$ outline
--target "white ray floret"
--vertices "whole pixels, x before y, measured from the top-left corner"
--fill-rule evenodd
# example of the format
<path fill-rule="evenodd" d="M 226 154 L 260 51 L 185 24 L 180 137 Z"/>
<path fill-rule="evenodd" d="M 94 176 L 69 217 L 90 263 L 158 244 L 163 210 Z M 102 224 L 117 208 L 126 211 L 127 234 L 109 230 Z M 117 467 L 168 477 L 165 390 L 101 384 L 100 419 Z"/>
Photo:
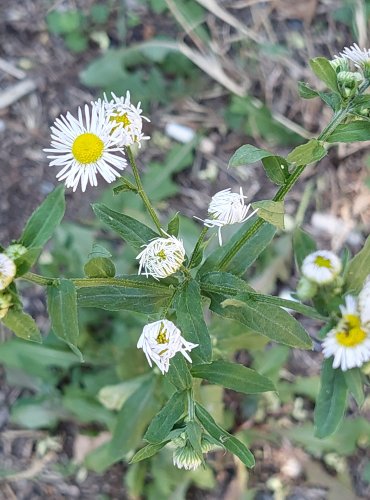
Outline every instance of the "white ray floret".
<path fill-rule="evenodd" d="M 332 283 L 341 271 L 342 267 L 341 261 L 333 252 L 325 250 L 319 250 L 308 255 L 303 261 L 301 268 L 302 274 L 311 281 L 320 285 Z"/>
<path fill-rule="evenodd" d="M 353 62 L 357 68 L 363 68 L 366 64 L 370 62 L 370 49 L 362 49 L 355 43 L 349 47 L 345 47 L 340 54 L 340 56 L 345 58 Z"/>
<path fill-rule="evenodd" d="M 86 190 L 87 184 L 97 186 L 97 174 L 101 175 L 109 184 L 122 174 L 118 173 L 127 166 L 122 149 L 118 144 L 120 136 L 119 130 L 112 130 L 112 124 L 106 117 L 104 106 L 101 102 L 92 106 L 84 105 L 84 112 L 79 107 L 77 119 L 69 113 L 56 119 L 51 129 L 51 148 L 44 149 L 51 161 L 49 165 L 61 168 L 56 177 L 60 181 L 65 181 L 66 187 L 72 187 L 75 192 L 80 182 L 82 191 Z"/>
<path fill-rule="evenodd" d="M 370 331 L 366 326 L 361 323 L 361 318 L 358 309 L 356 299 L 351 295 L 345 297 L 345 306 L 341 306 L 342 317 L 337 326 L 328 333 L 322 344 L 324 357 L 327 358 L 333 356 L 333 368 L 339 368 L 344 371 L 357 367 L 361 367 L 364 363 L 370 360 Z"/>
<path fill-rule="evenodd" d="M 219 242 L 222 246 L 222 237 L 221 230 L 223 226 L 238 223 L 243 223 L 254 215 L 259 209 L 255 210 L 248 215 L 251 204 L 246 205 L 245 200 L 247 197 L 243 195 L 243 191 L 240 186 L 240 193 L 232 193 L 230 188 L 217 192 L 212 198 L 208 208 L 208 214 L 209 218 L 203 220 L 195 217 L 203 222 L 205 226 L 213 228 L 214 227 L 218 227 Z"/>
<path fill-rule="evenodd" d="M 120 146 L 129 146 L 136 143 L 141 147 L 141 141 L 150 139 L 150 136 L 145 136 L 142 130 L 144 120 L 148 122 L 151 121 L 146 117 L 142 115 L 141 102 L 139 102 L 135 107 L 130 100 L 130 93 L 128 90 L 125 97 L 119 97 L 112 93 L 111 94 L 112 97 L 109 101 L 108 97 L 104 94 L 103 104 L 105 109 L 107 119 L 113 124 L 115 130 L 118 130 L 120 134 Z M 96 102 L 99 104 L 100 100 Z"/>
<path fill-rule="evenodd" d="M 370 327 L 370 276 L 368 276 L 365 281 L 364 285 L 360 293 L 358 298 L 360 315 L 362 324 L 366 325 L 366 326 Z"/>
<path fill-rule="evenodd" d="M 8 287 L 13 280 L 15 276 L 16 272 L 16 267 L 13 261 L 8 256 L 3 253 L 0 253 L 0 290 L 3 290 Z"/>
<path fill-rule="evenodd" d="M 165 238 L 163 237 L 156 238 L 149 242 L 141 253 L 135 258 L 139 260 L 139 269 L 138 274 L 143 274 L 147 276 L 151 276 L 157 279 L 165 278 L 173 274 L 179 270 L 185 258 L 185 251 L 182 240 L 178 239 L 174 236 L 169 236 Z"/>
<path fill-rule="evenodd" d="M 181 332 L 174 323 L 166 319 L 163 319 L 152 323 L 147 324 L 144 328 L 137 344 L 138 348 L 142 349 L 151 368 L 153 360 L 163 374 L 168 372 L 170 361 L 179 351 L 190 363 L 192 361 L 188 353 L 199 345 L 187 341 L 182 337 Z"/>

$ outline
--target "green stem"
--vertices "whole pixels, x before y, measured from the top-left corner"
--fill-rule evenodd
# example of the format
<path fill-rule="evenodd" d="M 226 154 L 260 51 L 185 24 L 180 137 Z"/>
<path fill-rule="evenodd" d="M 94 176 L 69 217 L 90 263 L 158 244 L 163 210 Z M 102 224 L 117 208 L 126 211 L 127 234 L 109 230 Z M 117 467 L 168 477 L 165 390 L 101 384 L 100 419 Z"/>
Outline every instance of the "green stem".
<path fill-rule="evenodd" d="M 161 227 L 160 221 L 143 187 L 138 168 L 137 167 L 135 159 L 131 149 L 128 145 L 125 149 L 130 163 L 132 168 L 137 187 L 137 191 L 148 211 L 150 215 L 160 234 L 163 235 L 164 233 Z"/>
<path fill-rule="evenodd" d="M 189 389 L 187 393 L 188 411 L 188 417 L 190 421 L 194 420 L 195 418 L 195 404 L 193 396 L 193 388 Z"/>
<path fill-rule="evenodd" d="M 58 280 L 54 278 L 48 278 L 31 272 L 27 272 L 22 276 L 20 277 L 25 280 L 39 285 L 44 286 L 54 285 Z"/>

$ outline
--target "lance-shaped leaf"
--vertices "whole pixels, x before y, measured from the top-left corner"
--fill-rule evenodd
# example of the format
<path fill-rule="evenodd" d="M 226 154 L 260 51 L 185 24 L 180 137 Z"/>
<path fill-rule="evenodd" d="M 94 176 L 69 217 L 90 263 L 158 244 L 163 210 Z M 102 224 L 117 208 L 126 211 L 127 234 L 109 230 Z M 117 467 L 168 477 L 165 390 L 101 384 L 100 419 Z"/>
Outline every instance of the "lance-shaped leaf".
<path fill-rule="evenodd" d="M 243 303 L 237 300 L 233 303 L 232 299 L 239 293 L 245 291 L 255 291 L 247 287 L 241 279 L 239 292 L 235 292 L 237 282 L 225 273 L 210 273 L 202 277 L 201 284 L 202 292 L 211 299 L 210 309 L 224 317 L 235 320 L 247 326 L 254 331 L 263 335 L 276 342 L 284 344 L 289 346 L 303 348 L 312 348 L 312 343 L 308 334 L 300 324 L 287 312 L 279 307 L 270 304 L 257 302 L 251 298 Z M 225 280 L 224 284 L 221 280 Z"/>
<path fill-rule="evenodd" d="M 196 403 L 196 414 L 199 420 L 209 434 L 220 443 L 220 445 L 235 455 L 248 467 L 252 467 L 256 464 L 253 456 L 249 449 L 239 440 L 230 434 L 217 424 L 209 413 L 200 405 Z"/>
<path fill-rule="evenodd" d="M 344 378 L 348 389 L 354 398 L 358 406 L 361 407 L 365 400 L 364 387 L 364 383 L 362 375 L 360 368 L 356 368 L 358 367 L 343 372 Z"/>
<path fill-rule="evenodd" d="M 29 315 L 17 307 L 13 306 L 8 311 L 6 315 L 1 319 L 2 323 L 8 328 L 15 333 L 16 336 L 25 340 L 41 343 L 42 339 L 40 332 L 33 318 Z"/>
<path fill-rule="evenodd" d="M 270 379 L 261 375 L 255 371 L 242 365 L 225 361 L 220 360 L 207 364 L 196 365 L 191 368 L 191 372 L 194 377 L 204 379 L 212 383 L 220 385 L 229 389 L 247 394 L 252 394 L 270 391 L 274 391 L 275 389 L 274 385 Z"/>
<path fill-rule="evenodd" d="M 42 250 L 42 247 L 33 247 L 28 249 L 25 253 L 21 255 L 14 261 L 16 266 L 16 277 L 19 277 L 23 275 L 31 268 L 38 258 Z"/>
<path fill-rule="evenodd" d="M 93 278 L 97 278 L 114 277 L 116 270 L 114 264 L 109 257 L 93 257 L 85 264 L 84 269 L 86 276 Z"/>
<path fill-rule="evenodd" d="M 92 207 L 97 217 L 105 224 L 118 234 L 134 248 L 138 249 L 147 244 L 151 240 L 160 236 L 156 232 L 144 224 L 131 217 L 112 210 L 102 204 L 94 204 Z"/>
<path fill-rule="evenodd" d="M 192 387 L 192 377 L 189 370 L 187 363 L 181 353 L 177 353 L 171 360 L 169 370 L 166 376 L 169 380 L 177 389 L 181 390 L 188 389 Z"/>
<path fill-rule="evenodd" d="M 305 144 L 298 146 L 292 151 L 291 151 L 287 157 L 287 159 L 290 163 L 294 163 L 298 166 L 303 165 L 307 165 L 311 163 L 316 162 L 323 158 L 327 153 L 326 149 L 322 145 L 317 139 L 311 139 Z"/>
<path fill-rule="evenodd" d="M 254 262 L 264 249 L 268 246 L 275 234 L 276 228 L 272 225 L 268 223 L 262 223 L 258 230 L 246 241 L 237 252 L 234 253 L 234 249 L 236 244 L 249 233 L 255 221 L 252 218 L 244 224 L 232 237 L 228 242 L 211 253 L 202 265 L 198 272 L 201 275 L 219 269 L 237 275 L 242 275 Z M 225 265 L 225 259 L 231 251 L 234 254 L 229 262 Z"/>
<path fill-rule="evenodd" d="M 129 463 L 132 464 L 136 463 L 151 457 L 158 453 L 169 441 L 162 441 L 164 442 L 153 444 L 149 443 L 137 452 L 130 461 Z"/>
<path fill-rule="evenodd" d="M 328 88 L 329 88 L 336 93 L 340 93 L 338 88 L 337 77 L 336 73 L 330 63 L 326 58 L 322 57 L 318 57 L 310 60 L 309 64 L 310 64 L 311 68 L 318 78 L 326 84 Z"/>
<path fill-rule="evenodd" d="M 369 236 L 360 252 L 350 261 L 346 270 L 345 277 L 345 288 L 350 291 L 356 294 L 359 293 L 363 285 L 365 279 L 370 273 L 370 236 Z"/>
<path fill-rule="evenodd" d="M 144 276 L 131 275 L 133 276 L 122 276 L 114 278 L 86 279 L 76 281 L 79 307 L 95 307 L 111 311 L 122 310 L 127 310 L 139 312 L 145 314 L 152 314 L 158 312 L 160 308 L 167 304 L 172 294 L 171 290 L 168 286 L 164 285 Z"/>
<path fill-rule="evenodd" d="M 175 392 L 158 414 L 154 418 L 150 424 L 144 436 L 144 439 L 153 444 L 160 443 L 164 441 L 174 426 L 185 412 L 187 401 L 187 391 L 182 391 L 180 392 Z"/>
<path fill-rule="evenodd" d="M 176 324 L 181 331 L 185 339 L 199 345 L 191 353 L 192 360 L 195 362 L 207 362 L 211 360 L 212 354 L 212 350 L 211 341 L 207 326 L 204 320 L 199 284 L 194 280 L 189 280 L 183 285 L 178 293 L 176 301 Z"/>
<path fill-rule="evenodd" d="M 315 433 L 315 437 L 324 438 L 330 435 L 336 431 L 343 418 L 346 406 L 347 398 L 347 387 L 343 373 L 340 369 L 332 369 L 333 360 L 330 358 L 325 360 L 322 366 L 321 379 L 321 387 L 317 398 L 314 415 Z"/>
<path fill-rule="evenodd" d="M 328 143 L 343 142 L 345 143 L 352 142 L 370 141 L 370 123 L 367 121 L 355 121 L 346 124 L 342 124 L 338 125 L 334 131 L 326 140 Z"/>
<path fill-rule="evenodd" d="M 50 239 L 55 229 L 60 223 L 63 217 L 65 209 L 64 186 L 60 186 L 49 194 L 40 206 L 33 213 L 27 223 L 20 238 L 20 243 L 28 248 L 41 247 Z"/>
<path fill-rule="evenodd" d="M 83 361 L 82 355 L 77 347 L 79 332 L 77 306 L 77 296 L 75 287 L 72 281 L 65 279 L 61 279 L 54 285 L 48 286 L 47 291 L 47 301 L 48 311 L 50 316 L 52 328 L 57 337 L 64 341 L 79 358 Z"/>

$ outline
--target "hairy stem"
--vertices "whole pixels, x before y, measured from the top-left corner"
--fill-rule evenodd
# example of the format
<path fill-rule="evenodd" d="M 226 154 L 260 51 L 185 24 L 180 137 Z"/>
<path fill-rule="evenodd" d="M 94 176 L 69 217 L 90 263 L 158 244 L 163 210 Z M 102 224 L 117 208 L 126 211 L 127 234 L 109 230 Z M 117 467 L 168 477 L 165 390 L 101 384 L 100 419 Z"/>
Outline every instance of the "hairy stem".
<path fill-rule="evenodd" d="M 143 202 L 152 219 L 160 234 L 163 235 L 164 233 L 161 227 L 160 221 L 143 187 L 138 168 L 137 167 L 135 159 L 131 149 L 128 145 L 125 149 L 130 163 L 132 168 L 137 187 L 137 191 Z"/>

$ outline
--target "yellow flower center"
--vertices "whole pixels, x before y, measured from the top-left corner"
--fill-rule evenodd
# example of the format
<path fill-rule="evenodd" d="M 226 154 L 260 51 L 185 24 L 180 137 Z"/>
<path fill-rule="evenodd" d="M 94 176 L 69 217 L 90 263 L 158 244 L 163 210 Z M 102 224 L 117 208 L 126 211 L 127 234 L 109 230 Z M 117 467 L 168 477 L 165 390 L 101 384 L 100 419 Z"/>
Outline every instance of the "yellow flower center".
<path fill-rule="evenodd" d="M 167 259 L 166 254 L 164 250 L 163 249 L 159 251 L 156 255 L 159 259 L 163 261 Z"/>
<path fill-rule="evenodd" d="M 168 339 L 166 335 L 167 332 L 163 325 L 162 323 L 156 340 L 158 344 L 164 344 L 168 343 Z M 164 352 L 166 351 L 161 351 Z"/>
<path fill-rule="evenodd" d="M 128 117 L 127 113 L 125 113 L 121 115 L 114 115 L 110 116 L 109 120 L 112 122 L 116 122 L 118 124 L 122 123 L 125 128 L 129 126 L 131 123 L 130 119 Z"/>
<path fill-rule="evenodd" d="M 317 256 L 314 262 L 317 266 L 326 268 L 331 269 L 332 267 L 330 260 L 331 259 L 326 258 L 322 256 Z"/>
<path fill-rule="evenodd" d="M 72 153 L 75 159 L 80 163 L 84 165 L 97 162 L 102 156 L 104 148 L 104 143 L 96 134 L 90 133 L 83 133 L 76 138 L 73 143 L 72 148 Z"/>
<path fill-rule="evenodd" d="M 353 347 L 357 345 L 362 343 L 367 337 L 367 333 L 361 327 L 361 322 L 360 318 L 356 315 L 349 314 L 344 316 L 344 329 L 336 333 L 336 338 L 338 343 L 346 347 Z"/>

